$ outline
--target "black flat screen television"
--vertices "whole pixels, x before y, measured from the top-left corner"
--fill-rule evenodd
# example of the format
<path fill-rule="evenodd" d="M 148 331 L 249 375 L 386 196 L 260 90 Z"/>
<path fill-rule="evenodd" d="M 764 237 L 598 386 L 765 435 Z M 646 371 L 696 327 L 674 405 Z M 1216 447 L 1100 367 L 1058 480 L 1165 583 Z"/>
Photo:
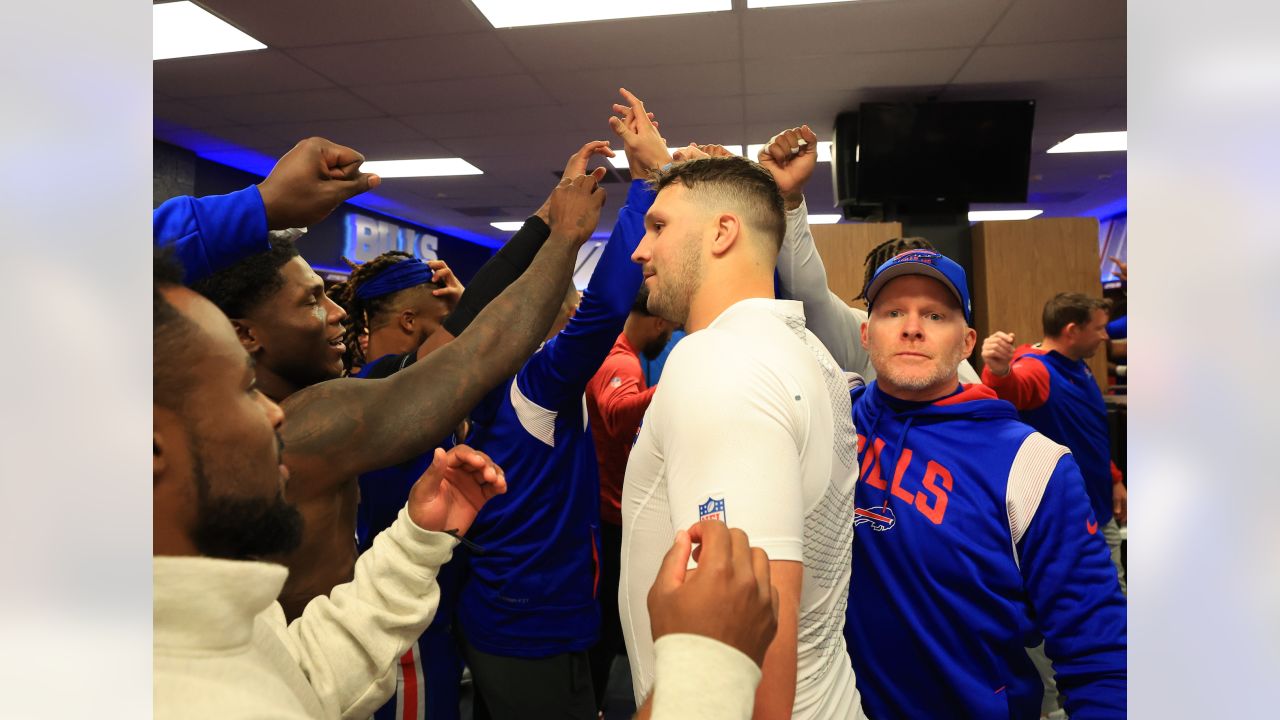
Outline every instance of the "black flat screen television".
<path fill-rule="evenodd" d="M 1026 201 L 1035 103 L 1029 100 L 906 104 L 864 103 L 859 108 L 855 175 L 856 199 L 862 203 L 899 203 L 946 204 Z"/>

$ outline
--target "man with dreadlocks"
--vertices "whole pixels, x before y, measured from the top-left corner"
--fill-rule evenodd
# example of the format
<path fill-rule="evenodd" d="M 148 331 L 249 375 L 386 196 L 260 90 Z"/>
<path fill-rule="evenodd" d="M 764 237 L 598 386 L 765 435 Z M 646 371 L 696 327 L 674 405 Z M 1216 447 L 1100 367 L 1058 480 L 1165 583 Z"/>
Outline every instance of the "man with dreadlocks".
<path fill-rule="evenodd" d="M 544 337 L 570 277 L 578 249 L 595 227 L 605 197 L 593 175 L 562 180 L 548 206 L 550 234 L 525 273 L 476 317 L 467 335 L 405 372 L 380 381 L 332 380 L 342 373 L 342 310 L 323 293 L 323 283 L 288 241 L 275 244 L 270 250 L 251 255 L 203 279 L 196 287 L 231 317 L 242 343 L 255 359 L 259 389 L 284 407 L 288 418 L 283 427 L 286 459 L 294 476 L 290 494 L 307 520 L 301 547 L 284 560 L 291 572 L 280 599 L 289 617 L 296 617 L 311 599 L 350 579 L 356 556 L 354 537 L 358 474 L 406 461 L 434 447 L 494 385 L 511 375 Z M 206 217 L 197 227 L 206 237 L 241 237 L 218 227 L 219 217 Z M 308 155 L 320 169 L 303 180 L 328 172 L 324 154 Z M 356 154 L 349 164 L 336 166 L 356 173 L 361 158 Z M 157 234 L 156 243 L 164 246 L 181 239 Z"/>
<path fill-rule="evenodd" d="M 362 367 L 388 355 L 400 355 L 416 352 L 426 339 L 443 327 L 445 320 L 456 308 L 465 289 L 443 260 L 424 261 L 404 251 L 388 251 L 363 264 L 352 264 L 352 274 L 333 298 L 348 313 L 343 341 L 347 348 L 346 362 L 350 368 Z M 367 351 L 360 347 L 359 337 L 367 333 Z"/>
<path fill-rule="evenodd" d="M 802 301 L 808 326 L 823 343 L 844 370 L 862 375 L 868 382 L 876 377 L 876 371 L 859 339 L 859 328 L 869 319 L 866 311 L 849 306 L 828 288 L 826 271 L 810 230 L 803 190 L 816 165 L 817 135 L 806 125 L 785 130 L 772 138 L 759 153 L 758 160 L 773 176 L 783 194 L 786 210 L 787 228 L 777 266 L 782 296 Z M 922 237 L 906 237 L 888 240 L 870 251 L 865 260 L 864 292 L 854 299 L 863 298 L 874 271 L 886 261 L 905 251 L 918 249 L 933 250 L 932 245 Z M 963 358 L 959 366 L 960 380 L 966 383 L 980 383 L 980 377 Z"/>

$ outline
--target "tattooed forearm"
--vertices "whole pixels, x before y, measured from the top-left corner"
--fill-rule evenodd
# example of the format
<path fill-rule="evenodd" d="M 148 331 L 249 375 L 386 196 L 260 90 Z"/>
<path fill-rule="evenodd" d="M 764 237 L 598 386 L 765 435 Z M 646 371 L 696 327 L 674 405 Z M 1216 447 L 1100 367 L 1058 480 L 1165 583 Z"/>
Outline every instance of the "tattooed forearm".
<path fill-rule="evenodd" d="M 403 371 L 382 380 L 334 380 L 294 394 L 285 405 L 286 418 L 283 433 L 288 461 L 298 481 L 310 482 L 311 473 L 297 473 L 304 466 L 319 470 L 318 474 L 336 482 L 362 472 L 396 464 L 434 448 L 494 386 L 514 374 L 537 347 L 550 328 L 570 279 L 580 240 L 554 233 L 522 276 L 491 302 L 459 337 Z"/>

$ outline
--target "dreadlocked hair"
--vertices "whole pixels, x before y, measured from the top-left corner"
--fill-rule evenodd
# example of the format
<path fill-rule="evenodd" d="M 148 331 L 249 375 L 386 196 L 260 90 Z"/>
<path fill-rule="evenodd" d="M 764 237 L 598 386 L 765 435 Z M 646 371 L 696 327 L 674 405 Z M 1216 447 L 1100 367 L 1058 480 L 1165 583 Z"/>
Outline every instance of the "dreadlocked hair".
<path fill-rule="evenodd" d="M 343 341 L 346 347 L 344 362 L 346 368 L 362 366 L 367 362 L 358 339 L 369 329 L 370 321 L 394 307 L 402 293 L 413 288 L 409 288 L 376 298 L 368 299 L 356 298 L 360 287 L 394 264 L 413 259 L 414 255 L 401 251 L 388 251 L 363 264 L 358 264 L 344 257 L 344 261 L 351 269 L 351 274 L 345 282 L 336 284 L 330 289 L 330 297 L 347 312 Z M 443 283 L 426 283 L 438 287 L 443 287 Z"/>
<path fill-rule="evenodd" d="M 869 251 L 864 262 L 865 267 L 863 289 L 854 299 L 866 299 L 866 289 L 869 285 L 877 269 L 886 262 L 900 254 L 912 250 L 935 250 L 931 243 L 922 237 L 900 237 L 887 240 Z"/>

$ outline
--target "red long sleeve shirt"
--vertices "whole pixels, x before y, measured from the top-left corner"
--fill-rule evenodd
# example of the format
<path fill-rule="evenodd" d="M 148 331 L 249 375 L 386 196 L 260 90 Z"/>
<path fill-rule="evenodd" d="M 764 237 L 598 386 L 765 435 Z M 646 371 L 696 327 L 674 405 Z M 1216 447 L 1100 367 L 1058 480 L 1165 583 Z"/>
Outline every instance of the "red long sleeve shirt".
<path fill-rule="evenodd" d="M 650 388 L 646 384 L 637 351 L 628 343 L 624 334 L 620 334 L 606 359 L 588 384 L 586 391 L 587 409 L 599 467 L 600 481 L 600 509 L 602 521 L 621 526 L 621 494 L 628 456 L 656 387 Z"/>

